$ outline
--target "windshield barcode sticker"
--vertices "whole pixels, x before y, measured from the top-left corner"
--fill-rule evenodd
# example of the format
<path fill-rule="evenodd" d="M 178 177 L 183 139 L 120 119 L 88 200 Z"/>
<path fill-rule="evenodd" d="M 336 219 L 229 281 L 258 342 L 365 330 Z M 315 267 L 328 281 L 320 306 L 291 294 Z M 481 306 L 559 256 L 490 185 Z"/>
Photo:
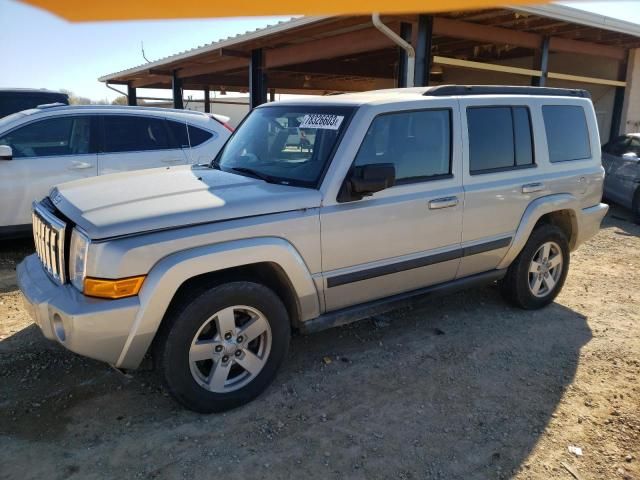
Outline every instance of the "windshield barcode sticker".
<path fill-rule="evenodd" d="M 344 116 L 328 114 L 306 114 L 298 128 L 321 129 L 338 130 L 344 118 Z"/>

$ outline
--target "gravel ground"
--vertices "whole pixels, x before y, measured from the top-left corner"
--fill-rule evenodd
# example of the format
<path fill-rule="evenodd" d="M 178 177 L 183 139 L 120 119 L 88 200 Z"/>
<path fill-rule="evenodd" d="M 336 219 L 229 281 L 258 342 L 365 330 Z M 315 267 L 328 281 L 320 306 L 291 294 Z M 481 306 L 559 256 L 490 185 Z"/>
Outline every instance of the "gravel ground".
<path fill-rule="evenodd" d="M 15 286 L 14 263 L 32 248 L 27 244 L 0 245 L 0 479 L 203 478 L 279 478 L 522 479 L 640 479 L 640 235 L 640 227 L 628 222 L 628 213 L 616 209 L 607 218 L 599 235 L 574 254 L 567 284 L 555 303 L 542 311 L 526 312 L 505 306 L 494 286 L 416 303 L 413 308 L 368 321 L 293 340 L 289 358 L 273 386 L 248 406 L 220 415 L 203 416 L 180 409 L 159 386 L 151 372 L 139 372 L 127 377 L 100 363 L 81 358 L 44 339 L 25 312 Z M 569 447 L 580 447 L 582 455 L 569 452 Z"/>

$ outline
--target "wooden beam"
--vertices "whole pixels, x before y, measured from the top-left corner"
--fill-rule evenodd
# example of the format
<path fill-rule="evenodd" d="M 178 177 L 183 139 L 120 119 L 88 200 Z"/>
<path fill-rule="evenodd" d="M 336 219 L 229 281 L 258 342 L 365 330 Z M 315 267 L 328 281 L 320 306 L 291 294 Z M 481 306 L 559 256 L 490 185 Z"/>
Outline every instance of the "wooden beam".
<path fill-rule="evenodd" d="M 457 38 L 482 42 L 508 44 L 533 49 L 539 48 L 542 40 L 541 36 L 536 34 L 512 30 L 496 27 L 482 25 L 439 17 L 435 17 L 433 25 L 433 35 L 440 35 L 453 38 Z"/>
<path fill-rule="evenodd" d="M 590 77 L 574 75 L 565 74 L 561 73 L 549 72 L 548 74 L 548 78 L 553 79 L 563 80 L 575 82 L 580 83 L 585 83 L 601 85 L 620 87 L 626 87 L 626 81 L 620 81 Z"/>
<path fill-rule="evenodd" d="M 394 43 L 375 28 L 367 28 L 365 29 L 302 43 L 265 51 L 266 55 L 265 65 L 267 69 L 331 58 L 339 57 L 387 48 L 395 47 Z M 397 25 L 393 29 L 399 33 Z"/>
<path fill-rule="evenodd" d="M 433 31 L 434 35 L 484 42 L 512 45 L 536 50 L 540 48 L 544 36 L 537 33 L 524 32 L 498 27 L 482 25 L 439 17 L 435 17 Z M 557 37 L 551 37 L 550 44 L 551 51 L 589 55 L 610 58 L 620 61 L 626 60 L 626 51 L 622 48 L 590 42 L 573 40 Z"/>
<path fill-rule="evenodd" d="M 187 78 L 205 74 L 235 70 L 243 68 L 248 68 L 249 60 L 245 58 L 230 57 L 230 58 L 213 63 L 200 65 L 181 69 L 177 71 L 178 78 Z"/>
<path fill-rule="evenodd" d="M 558 37 L 551 37 L 549 47 L 551 51 L 566 53 L 573 53 L 596 56 L 610 58 L 620 61 L 625 61 L 627 57 L 626 52 L 623 48 L 599 44 L 588 42 L 572 40 Z"/>
<path fill-rule="evenodd" d="M 543 74 L 540 70 L 528 69 L 516 67 L 471 61 L 457 59 L 438 56 L 434 56 L 433 61 L 434 64 L 447 65 L 457 67 L 492 71 L 529 76 L 539 77 Z"/>
<path fill-rule="evenodd" d="M 150 85 L 157 84 L 158 82 L 163 83 L 171 84 L 173 77 L 170 75 L 150 75 L 145 77 L 134 80 L 128 83 L 134 88 L 142 88 L 147 87 Z"/>

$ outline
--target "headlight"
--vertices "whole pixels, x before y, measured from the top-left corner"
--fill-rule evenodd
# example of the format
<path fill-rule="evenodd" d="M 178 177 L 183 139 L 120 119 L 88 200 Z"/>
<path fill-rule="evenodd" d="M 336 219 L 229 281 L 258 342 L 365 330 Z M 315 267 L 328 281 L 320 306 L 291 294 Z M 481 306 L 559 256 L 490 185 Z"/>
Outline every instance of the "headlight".
<path fill-rule="evenodd" d="M 86 275 L 86 266 L 88 249 L 90 241 L 83 233 L 76 228 L 75 227 L 72 233 L 70 247 L 69 266 L 70 282 L 81 292 L 83 292 L 85 275 Z"/>

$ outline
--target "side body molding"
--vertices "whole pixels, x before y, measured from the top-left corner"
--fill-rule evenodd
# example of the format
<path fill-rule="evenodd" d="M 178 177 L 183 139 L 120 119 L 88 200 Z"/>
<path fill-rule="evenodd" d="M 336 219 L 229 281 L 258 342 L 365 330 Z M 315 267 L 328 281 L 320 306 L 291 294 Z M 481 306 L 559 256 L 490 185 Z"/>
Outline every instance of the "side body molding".
<path fill-rule="evenodd" d="M 524 247 L 534 227 L 539 219 L 544 215 L 555 211 L 568 210 L 571 212 L 571 218 L 574 230 L 576 232 L 577 224 L 577 218 L 582 209 L 579 202 L 572 194 L 558 194 L 550 195 L 538 198 L 530 203 L 523 215 L 517 229 L 510 248 L 496 268 L 501 269 L 507 268 Z M 570 241 L 570 248 L 573 250 L 578 246 Z"/>
<path fill-rule="evenodd" d="M 264 262 L 275 263 L 284 271 L 295 291 L 302 321 L 320 316 L 320 307 L 317 290 L 305 262 L 295 248 L 288 242 L 280 238 L 270 237 L 261 237 L 199 247 L 171 254 L 158 262 L 149 272 L 139 296 L 140 308 L 118 360 L 115 366 L 121 368 L 134 368 L 138 367 L 148 350 L 169 305 L 177 290 L 186 280 L 199 275 L 234 267 Z"/>

